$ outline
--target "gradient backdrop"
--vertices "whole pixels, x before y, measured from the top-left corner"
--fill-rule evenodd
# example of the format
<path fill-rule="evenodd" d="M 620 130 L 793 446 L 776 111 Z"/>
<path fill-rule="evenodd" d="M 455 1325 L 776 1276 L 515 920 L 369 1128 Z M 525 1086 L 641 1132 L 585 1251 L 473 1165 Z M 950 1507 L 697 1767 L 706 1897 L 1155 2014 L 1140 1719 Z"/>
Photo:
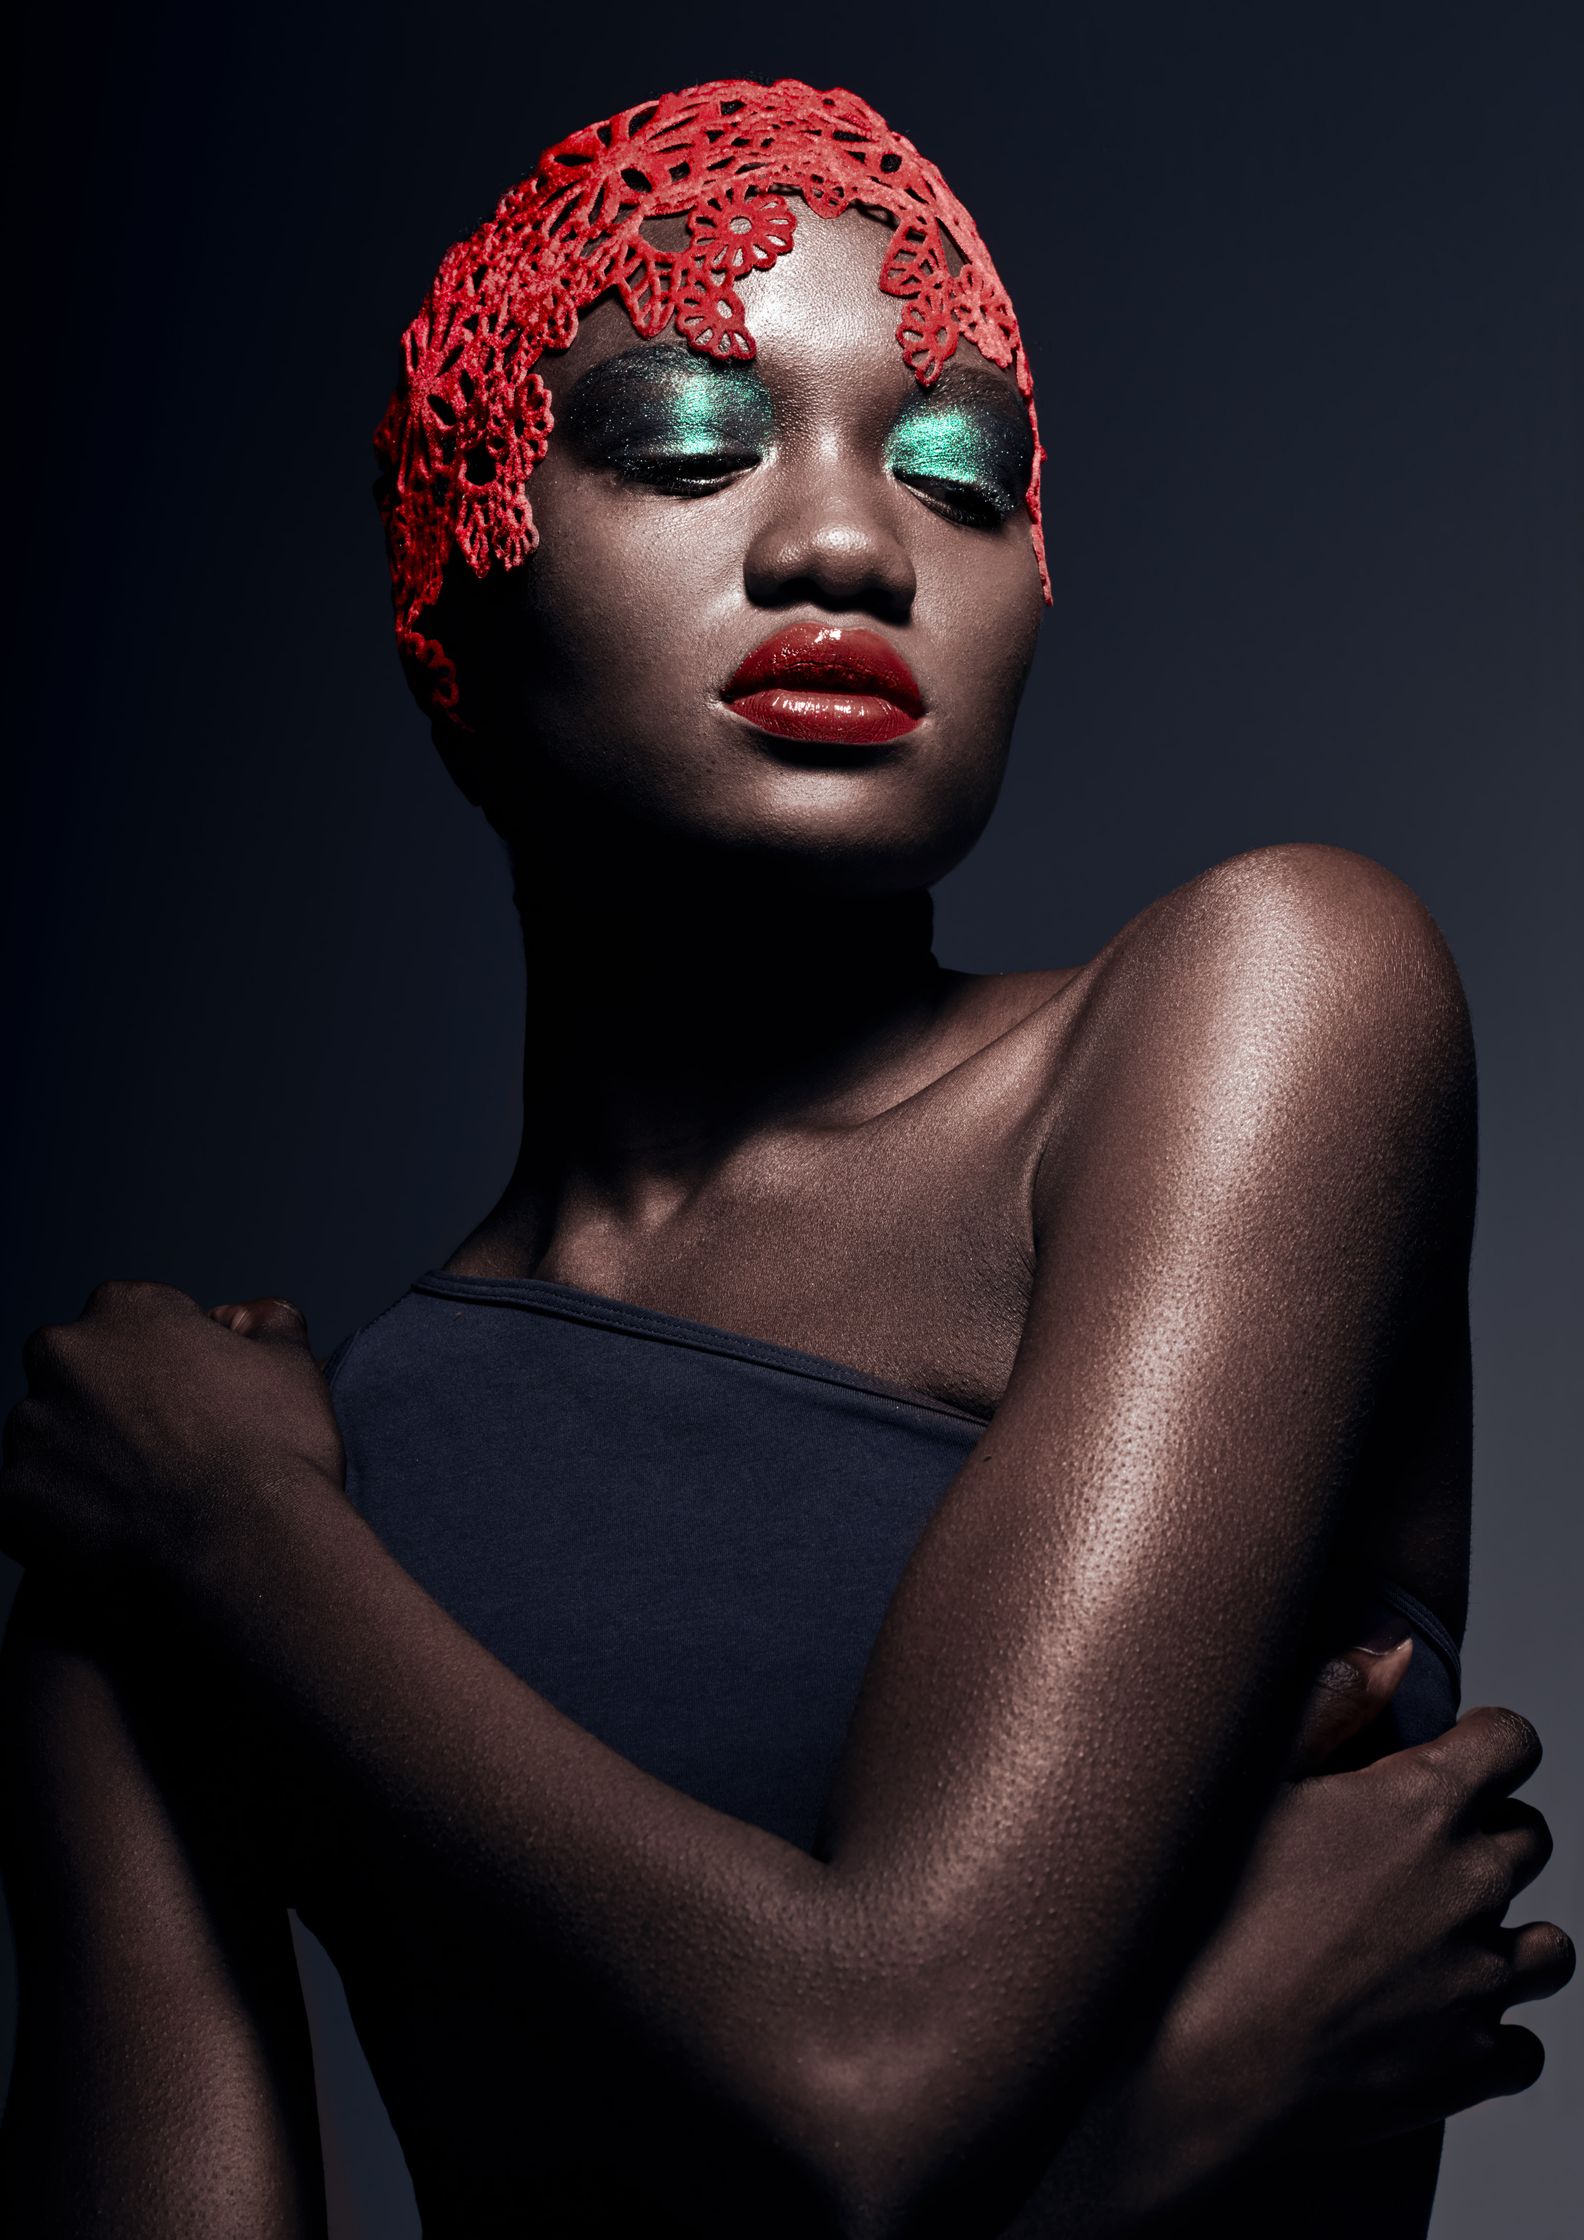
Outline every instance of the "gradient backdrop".
<path fill-rule="evenodd" d="M 1579 761 L 1584 738 L 1584 9 L 1566 4 L 1098 5 L 627 10 L 327 5 L 34 14 L 22 35 L 6 263 L 18 396 L 9 418 L 19 798 L 10 812 L 9 1177 L 0 1400 L 15 1396 L 17 1344 L 108 1274 L 167 1278 L 207 1300 L 278 1288 L 306 1304 L 321 1351 L 449 1251 L 499 1190 L 516 1145 L 520 965 L 498 847 L 446 781 L 397 676 L 368 452 L 402 329 L 441 254 L 556 135 L 665 87 L 729 73 L 852 84 L 939 160 L 976 214 L 1015 296 L 1040 382 L 1055 597 L 1001 812 L 976 856 L 939 894 L 940 953 L 971 969 L 1079 961 L 1152 896 L 1227 854 L 1267 841 L 1323 839 L 1372 853 L 1417 887 L 1449 936 L 1471 996 L 1482 1076 L 1483 1180 L 1476 1261 L 1477 1515 L 1466 1702 L 1508 1701 L 1536 1718 L 1548 1755 L 1527 1793 L 1552 1817 L 1558 1857 L 1519 1910 L 1584 1928 L 1584 1536 L 1567 1381 L 1580 1356 Z M 1584 1998 L 1577 1983 L 1536 2018 L 1551 2055 L 1538 2087 L 1452 2123 L 1433 2240 L 1561 2240 L 1578 2197 Z M 343 2099 L 331 2176 L 342 2235 L 398 2240 L 405 2184 L 331 2015 L 325 2062 Z"/>

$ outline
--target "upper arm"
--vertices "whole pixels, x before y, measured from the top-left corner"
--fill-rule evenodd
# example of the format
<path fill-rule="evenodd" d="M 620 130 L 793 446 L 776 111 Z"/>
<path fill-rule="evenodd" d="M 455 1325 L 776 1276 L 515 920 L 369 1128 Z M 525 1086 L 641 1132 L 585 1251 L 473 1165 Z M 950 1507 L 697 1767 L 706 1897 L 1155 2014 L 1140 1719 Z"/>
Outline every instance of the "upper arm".
<path fill-rule="evenodd" d="M 909 1923 L 907 1959 L 888 1976 L 894 2032 L 872 2030 L 862 2057 L 880 2092 L 898 2083 L 898 2128 L 972 2149 L 1036 2106 L 1048 2155 L 1054 2107 L 1076 2108 L 1119 1995 L 1167 1994 L 1193 1878 L 1228 1867 L 1266 1794 L 1296 1701 L 1292 1652 L 1349 1496 L 1351 1468 L 1374 1396 L 1436 1282 L 1465 1275 L 1472 1208 L 1473 1077 L 1466 1011 L 1446 947 L 1410 890 L 1368 860 L 1331 849 L 1277 849 L 1232 861 L 1153 906 L 1089 968 L 1062 1063 L 1036 1189 L 1037 1274 L 1021 1350 L 999 1413 L 933 1519 L 892 1604 L 867 1677 L 825 1826 L 833 1874 Z"/>
<path fill-rule="evenodd" d="M 0 2148 L 0 2223 L 41 2236 L 104 2228 L 134 2240 L 307 2240 L 324 2227 L 311 2063 L 285 1906 L 261 1886 L 238 1830 L 203 1802 L 204 1770 L 156 1734 L 148 1697 L 128 1686 L 124 1659 L 102 1660 L 69 1607 L 31 1573 L 21 1588 L 0 1661 L 0 1856 L 17 1948 L 20 1997 L 15 2067 Z"/>

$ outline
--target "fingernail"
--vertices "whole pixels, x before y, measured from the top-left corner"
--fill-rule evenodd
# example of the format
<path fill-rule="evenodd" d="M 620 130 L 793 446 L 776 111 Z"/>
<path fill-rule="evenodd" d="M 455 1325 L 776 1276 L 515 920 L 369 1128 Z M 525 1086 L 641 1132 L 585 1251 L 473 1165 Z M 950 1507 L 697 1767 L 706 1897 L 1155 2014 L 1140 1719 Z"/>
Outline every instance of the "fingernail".
<path fill-rule="evenodd" d="M 1399 1619 L 1380 1623 L 1363 1631 L 1360 1637 L 1352 1646 L 1364 1653 L 1376 1656 L 1389 1654 L 1413 1638 L 1411 1629 L 1405 1629 Z"/>

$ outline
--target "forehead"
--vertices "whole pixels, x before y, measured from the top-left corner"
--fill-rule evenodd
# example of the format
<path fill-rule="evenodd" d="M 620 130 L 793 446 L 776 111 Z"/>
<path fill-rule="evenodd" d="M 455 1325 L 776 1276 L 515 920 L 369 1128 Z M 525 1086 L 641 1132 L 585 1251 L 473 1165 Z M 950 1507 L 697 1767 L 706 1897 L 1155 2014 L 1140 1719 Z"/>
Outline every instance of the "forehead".
<path fill-rule="evenodd" d="M 892 407 L 922 392 L 897 342 L 896 330 L 903 304 L 879 289 L 880 272 L 893 236 L 887 222 L 854 209 L 829 219 L 788 195 L 797 220 L 793 247 L 768 270 L 751 273 L 738 281 L 745 323 L 756 345 L 756 369 L 771 387 L 816 385 L 831 395 L 855 389 Z M 545 352 L 539 368 L 554 394 L 562 394 L 606 359 L 644 348 L 675 348 L 681 338 L 670 324 L 648 344 L 638 335 L 616 295 L 610 293 L 584 313 L 575 342 L 564 353 Z M 988 402 L 1025 412 L 1011 372 L 992 365 L 962 337 L 937 387 L 960 397 L 978 392 Z M 687 220 L 681 216 L 649 223 L 644 233 L 658 248 L 679 249 L 688 245 Z"/>

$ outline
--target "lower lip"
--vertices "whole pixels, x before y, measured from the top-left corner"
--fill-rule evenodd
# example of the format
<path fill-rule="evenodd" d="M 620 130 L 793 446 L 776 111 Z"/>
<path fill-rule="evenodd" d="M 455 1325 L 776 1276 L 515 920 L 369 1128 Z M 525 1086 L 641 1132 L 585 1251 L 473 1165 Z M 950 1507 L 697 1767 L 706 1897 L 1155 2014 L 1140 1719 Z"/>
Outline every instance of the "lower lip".
<path fill-rule="evenodd" d="M 780 686 L 748 693 L 727 703 L 736 714 L 771 735 L 797 741 L 855 746 L 882 745 L 903 736 L 915 728 L 922 718 L 878 695 Z"/>

